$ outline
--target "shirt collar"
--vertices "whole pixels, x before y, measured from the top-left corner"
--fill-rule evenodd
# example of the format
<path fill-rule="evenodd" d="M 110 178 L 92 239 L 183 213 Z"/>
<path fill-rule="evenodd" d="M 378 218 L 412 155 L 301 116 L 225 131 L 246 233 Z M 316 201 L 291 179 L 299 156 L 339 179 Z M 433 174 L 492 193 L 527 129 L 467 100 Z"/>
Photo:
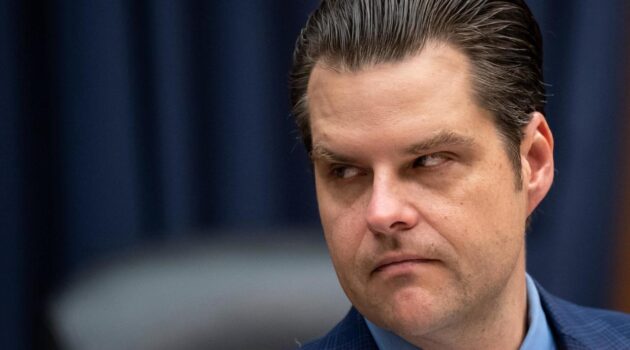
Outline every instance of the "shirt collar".
<path fill-rule="evenodd" d="M 528 305 L 528 330 L 524 340 L 519 350 L 556 350 L 555 346 L 550 328 L 540 301 L 539 293 L 532 278 L 527 273 L 526 278 Z M 417 350 L 419 349 L 397 335 L 387 330 L 381 328 L 375 325 L 367 319 L 365 319 L 367 325 L 376 343 L 379 350 Z"/>
<path fill-rule="evenodd" d="M 541 303 L 539 293 L 533 280 L 528 274 L 526 277 L 528 300 L 528 331 L 524 340 L 519 350 L 531 350 L 542 349 L 555 350 L 555 344 L 553 340 L 553 336 Z"/>

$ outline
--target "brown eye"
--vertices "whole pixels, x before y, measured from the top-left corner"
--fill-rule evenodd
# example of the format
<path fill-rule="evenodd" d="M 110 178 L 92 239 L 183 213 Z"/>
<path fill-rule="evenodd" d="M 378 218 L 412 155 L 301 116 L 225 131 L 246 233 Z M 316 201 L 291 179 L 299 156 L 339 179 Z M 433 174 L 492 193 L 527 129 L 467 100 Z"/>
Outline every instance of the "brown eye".
<path fill-rule="evenodd" d="M 444 154 L 436 153 L 435 154 L 431 154 L 423 156 L 420 157 L 415 160 L 413 164 L 414 167 L 432 167 L 440 165 L 447 161 L 448 159 Z"/>
<path fill-rule="evenodd" d="M 360 169 L 356 167 L 350 166 L 335 166 L 331 171 L 332 176 L 336 178 L 345 179 L 357 176 L 361 173 Z"/>

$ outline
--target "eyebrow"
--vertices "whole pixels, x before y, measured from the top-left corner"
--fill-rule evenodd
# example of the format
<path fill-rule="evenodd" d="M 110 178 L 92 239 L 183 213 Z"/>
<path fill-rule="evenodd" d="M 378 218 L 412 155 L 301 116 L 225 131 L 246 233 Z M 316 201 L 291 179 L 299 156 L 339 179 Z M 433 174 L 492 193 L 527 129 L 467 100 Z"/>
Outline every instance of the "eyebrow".
<path fill-rule="evenodd" d="M 437 148 L 448 146 L 470 146 L 475 143 L 473 138 L 450 131 L 439 131 L 427 139 L 418 142 L 411 145 L 404 150 L 404 153 L 411 154 L 421 154 L 426 153 Z M 351 163 L 354 161 L 352 158 L 338 154 L 328 149 L 322 145 L 314 145 L 309 155 L 312 161 L 319 159 L 332 163 Z"/>
<path fill-rule="evenodd" d="M 316 159 L 321 159 L 330 163 L 349 163 L 353 161 L 348 157 L 343 156 L 335 153 L 320 145 L 315 145 L 309 154 L 311 161 L 318 160 Z"/>
<path fill-rule="evenodd" d="M 429 138 L 421 141 L 410 146 L 405 150 L 405 153 L 420 154 L 440 147 L 449 146 L 470 146 L 475 143 L 473 137 L 463 135 L 450 131 L 440 131 Z"/>

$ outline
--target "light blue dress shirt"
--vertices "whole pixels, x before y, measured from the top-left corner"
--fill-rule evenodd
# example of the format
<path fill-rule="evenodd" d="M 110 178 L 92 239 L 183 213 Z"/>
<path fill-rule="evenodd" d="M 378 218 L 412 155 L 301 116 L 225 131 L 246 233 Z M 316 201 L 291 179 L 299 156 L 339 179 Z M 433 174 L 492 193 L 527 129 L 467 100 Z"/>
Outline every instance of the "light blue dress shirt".
<path fill-rule="evenodd" d="M 554 350 L 556 349 L 552 334 L 542 307 L 538 291 L 531 277 L 527 274 L 526 279 L 528 302 L 528 330 L 524 340 L 519 350 Z M 365 320 L 371 333 L 374 338 L 379 350 L 419 350 L 419 349 L 393 333 L 377 326 L 366 319 Z"/>

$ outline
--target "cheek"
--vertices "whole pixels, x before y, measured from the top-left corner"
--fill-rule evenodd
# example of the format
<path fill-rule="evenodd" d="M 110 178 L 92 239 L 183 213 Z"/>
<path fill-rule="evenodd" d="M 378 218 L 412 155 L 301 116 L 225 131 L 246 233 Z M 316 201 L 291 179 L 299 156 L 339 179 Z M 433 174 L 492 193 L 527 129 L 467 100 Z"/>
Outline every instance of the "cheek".
<path fill-rule="evenodd" d="M 486 228 L 478 233 L 482 238 L 479 242 L 484 244 L 486 252 L 493 253 L 495 265 L 507 264 L 518 255 L 520 251 L 524 247 L 525 213 L 525 201 L 521 193 L 510 188 L 511 192 L 496 193 L 495 200 L 491 199 L 481 208 L 482 222 L 477 226 Z"/>
<path fill-rule="evenodd" d="M 431 208 L 432 213 L 426 216 L 430 225 L 436 228 L 452 246 L 458 255 L 476 261 L 490 259 L 489 253 L 502 256 L 507 255 L 512 256 L 517 252 L 524 236 L 525 202 L 523 192 L 517 192 L 512 177 L 502 174 L 492 176 L 488 174 L 480 174 L 477 176 L 471 175 L 454 190 L 446 195 L 434 198 Z"/>
<path fill-rule="evenodd" d="M 361 228 L 355 222 L 348 220 L 338 220 L 326 222 L 328 223 L 323 223 L 326 241 L 329 249 L 332 256 L 338 260 L 342 260 L 347 261 L 353 259 L 357 252 L 361 243 L 363 236 Z"/>
<path fill-rule="evenodd" d="M 337 202 L 320 198 L 319 203 L 320 216 L 326 240 L 333 263 L 337 266 L 346 268 L 353 265 L 355 258 L 360 246 L 365 233 L 365 227 L 362 223 L 362 210 L 351 207 L 340 207 Z"/>
<path fill-rule="evenodd" d="M 337 201 L 323 195 L 318 196 L 320 215 L 329 252 L 340 283 L 347 295 L 355 300 L 364 294 L 365 283 L 363 279 L 365 267 L 361 265 L 365 254 L 371 250 L 369 246 L 371 241 L 367 238 L 369 233 L 363 216 L 364 212 L 358 202 L 351 206 L 342 205 Z"/>

